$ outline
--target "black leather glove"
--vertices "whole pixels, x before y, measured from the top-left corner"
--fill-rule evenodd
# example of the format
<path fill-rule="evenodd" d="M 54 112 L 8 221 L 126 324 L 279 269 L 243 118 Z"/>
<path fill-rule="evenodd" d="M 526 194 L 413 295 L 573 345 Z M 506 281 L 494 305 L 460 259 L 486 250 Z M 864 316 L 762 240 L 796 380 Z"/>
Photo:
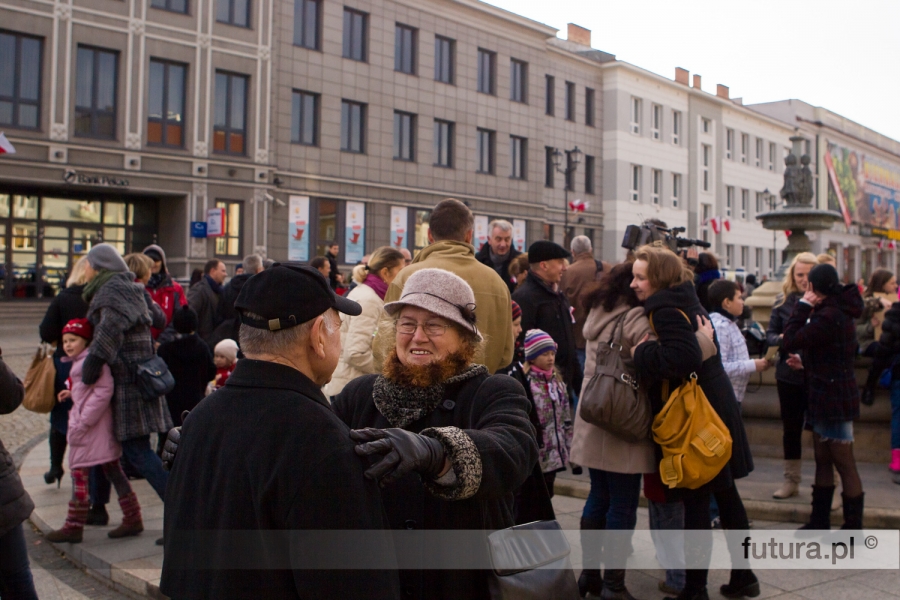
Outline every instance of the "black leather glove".
<path fill-rule="evenodd" d="M 83 362 L 82 371 L 82 382 L 86 385 L 92 385 L 97 382 L 102 372 L 102 368 L 105 363 L 103 360 L 89 353 Z"/>
<path fill-rule="evenodd" d="M 393 483 L 410 472 L 416 472 L 428 479 L 433 479 L 439 476 L 445 464 L 445 451 L 443 446 L 438 440 L 396 428 L 381 429 L 368 428 L 350 431 L 350 438 L 358 443 L 354 450 L 361 456 L 381 455 L 384 457 L 365 472 L 366 476 L 377 481 L 382 485 Z"/>
<path fill-rule="evenodd" d="M 179 444 L 181 440 L 181 432 L 182 428 L 180 426 L 171 429 L 168 433 L 161 455 L 163 467 L 166 471 L 170 471 L 173 465 Z"/>

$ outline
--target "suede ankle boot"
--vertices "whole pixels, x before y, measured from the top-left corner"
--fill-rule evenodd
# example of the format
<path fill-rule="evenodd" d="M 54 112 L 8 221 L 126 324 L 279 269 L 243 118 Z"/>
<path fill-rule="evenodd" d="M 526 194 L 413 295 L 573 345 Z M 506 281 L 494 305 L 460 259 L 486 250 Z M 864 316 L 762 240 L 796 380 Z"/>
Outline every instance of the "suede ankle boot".
<path fill-rule="evenodd" d="M 760 595 L 760 588 L 758 579 L 752 571 L 748 569 L 732 569 L 731 571 L 729 583 L 720 587 L 721 594 L 727 598 L 756 597 Z"/>
<path fill-rule="evenodd" d="M 864 493 L 854 497 L 849 497 L 843 494 L 843 510 L 844 522 L 840 529 L 844 530 L 863 530 L 863 517 Z"/>
<path fill-rule="evenodd" d="M 603 575 L 603 589 L 600 598 L 604 600 L 636 600 L 628 591 L 625 585 L 625 580 L 626 570 L 622 569 L 605 569 Z"/>
<path fill-rule="evenodd" d="M 119 503 L 123 513 L 123 523 L 118 527 L 108 532 L 108 537 L 113 538 L 119 538 L 137 535 L 143 531 L 143 527 L 139 502 L 135 493 L 133 492 L 119 498 Z"/>
<path fill-rule="evenodd" d="M 46 535 L 46 539 L 51 542 L 58 543 L 64 542 L 75 543 L 80 543 L 83 539 L 83 529 L 87 519 L 88 503 L 81 503 L 73 500 L 69 502 L 67 518 L 63 527 L 59 530 L 52 531 Z"/>
<path fill-rule="evenodd" d="M 797 495 L 799 490 L 799 484 L 801 480 L 801 471 L 802 461 L 798 459 L 796 460 L 784 460 L 784 481 L 781 487 L 773 493 L 773 498 L 778 499 L 785 499 Z"/>

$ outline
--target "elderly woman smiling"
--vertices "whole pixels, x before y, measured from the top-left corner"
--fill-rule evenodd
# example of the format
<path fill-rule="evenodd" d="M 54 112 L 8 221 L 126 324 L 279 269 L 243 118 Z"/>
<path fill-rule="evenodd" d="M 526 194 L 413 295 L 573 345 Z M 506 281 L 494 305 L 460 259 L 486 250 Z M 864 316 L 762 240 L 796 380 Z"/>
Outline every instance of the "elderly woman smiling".
<path fill-rule="evenodd" d="M 506 375 L 491 376 L 485 366 L 472 362 L 483 343 L 476 326 L 474 295 L 468 284 L 458 276 L 440 269 L 422 269 L 409 278 L 399 301 L 385 304 L 385 310 L 393 319 L 393 340 L 381 375 L 368 375 L 352 380 L 332 404 L 339 417 L 352 428 L 351 437 L 358 442 L 357 452 L 375 462 L 365 475 L 380 481 L 386 511 L 392 529 L 498 529 L 513 526 L 513 493 L 532 471 L 537 459 L 537 441 L 527 413 L 527 401 L 521 384 Z M 486 571 L 403 571 L 400 578 L 406 597 L 453 599 L 489 598 Z"/>

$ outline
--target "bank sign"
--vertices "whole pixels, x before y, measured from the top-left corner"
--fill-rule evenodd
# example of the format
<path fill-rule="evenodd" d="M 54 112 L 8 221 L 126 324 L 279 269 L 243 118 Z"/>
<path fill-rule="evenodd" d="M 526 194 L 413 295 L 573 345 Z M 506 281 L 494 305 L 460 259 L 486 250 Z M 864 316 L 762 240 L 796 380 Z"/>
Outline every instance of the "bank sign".
<path fill-rule="evenodd" d="M 63 178 L 65 183 L 73 185 L 84 185 L 110 187 L 127 187 L 130 185 L 129 180 L 110 175 L 91 175 L 78 172 L 72 169 L 67 169 L 64 173 Z"/>
<path fill-rule="evenodd" d="M 846 147 L 827 141 L 825 164 L 828 180 L 828 208 L 841 212 L 848 228 L 852 222 L 873 230 L 885 230 L 900 231 L 900 164 L 887 162 L 878 157 L 869 156 L 858 150 Z"/>

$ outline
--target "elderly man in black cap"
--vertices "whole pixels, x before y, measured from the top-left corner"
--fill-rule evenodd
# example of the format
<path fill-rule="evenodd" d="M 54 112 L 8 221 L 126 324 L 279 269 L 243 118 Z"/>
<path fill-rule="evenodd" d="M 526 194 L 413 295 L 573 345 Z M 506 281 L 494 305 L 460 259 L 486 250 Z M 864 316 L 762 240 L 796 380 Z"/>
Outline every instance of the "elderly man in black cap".
<path fill-rule="evenodd" d="M 169 479 L 164 517 L 165 553 L 160 590 L 171 598 L 290 598 L 391 599 L 400 597 L 396 570 L 314 570 L 302 559 L 310 544 L 295 544 L 296 534 L 308 530 L 380 530 L 388 527 L 377 483 L 363 476 L 367 466 L 354 450 L 347 426 L 334 414 L 320 388 L 330 380 L 341 353 L 339 313 L 360 315 L 360 305 L 336 295 L 320 272 L 304 265 L 279 264 L 247 280 L 235 304 L 241 319 L 240 339 L 245 358 L 240 360 L 225 386 L 202 401 L 185 420 L 182 440 Z"/>
<path fill-rule="evenodd" d="M 564 293 L 560 292 L 559 285 L 563 273 L 567 270 L 566 258 L 570 255 L 561 245 L 545 240 L 540 240 L 533 243 L 528 249 L 529 275 L 518 289 L 512 294 L 512 299 L 518 303 L 522 312 L 522 321 L 521 326 L 523 334 L 532 329 L 540 329 L 548 333 L 557 345 L 556 365 L 560 370 L 571 395 L 579 393 L 582 379 L 582 370 L 577 360 L 575 338 L 573 327 L 574 319 L 571 307 Z"/>

